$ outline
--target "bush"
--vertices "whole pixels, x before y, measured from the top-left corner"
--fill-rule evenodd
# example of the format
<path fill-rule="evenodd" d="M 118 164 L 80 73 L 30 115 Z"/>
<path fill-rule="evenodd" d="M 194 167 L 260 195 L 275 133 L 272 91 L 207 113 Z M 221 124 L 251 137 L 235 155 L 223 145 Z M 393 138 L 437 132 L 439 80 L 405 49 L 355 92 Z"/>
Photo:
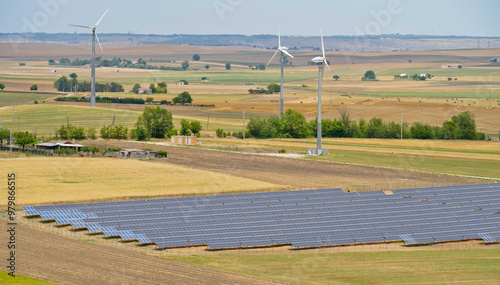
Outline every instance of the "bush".
<path fill-rule="evenodd" d="M 178 134 L 178 130 L 176 129 L 171 129 L 167 134 L 168 138 L 171 138 L 173 136 L 177 136 Z"/>
<path fill-rule="evenodd" d="M 151 137 L 151 136 L 147 130 L 143 128 L 132 129 L 131 134 L 132 138 L 133 138 L 139 141 L 145 141 L 150 139 Z"/>
<path fill-rule="evenodd" d="M 277 152 L 281 154 L 287 153 L 286 152 L 286 150 L 284 149 L 282 149 Z"/>
<path fill-rule="evenodd" d="M 168 153 L 167 152 L 167 151 L 162 150 L 158 150 L 157 153 L 158 154 L 160 158 L 166 158 Z"/>
<path fill-rule="evenodd" d="M 106 152 L 118 152 L 122 150 L 121 148 L 111 147 L 107 149 Z"/>
<path fill-rule="evenodd" d="M 224 138 L 228 135 L 226 133 L 222 128 L 221 130 L 220 128 L 216 130 L 216 136 L 219 138 Z"/>
<path fill-rule="evenodd" d="M 85 146 L 81 148 L 82 153 L 83 152 L 87 152 L 98 153 L 99 151 L 99 149 L 97 147 L 93 146 Z"/>
<path fill-rule="evenodd" d="M 76 154 L 76 150 L 72 148 L 64 148 L 55 150 L 54 151 L 53 153 L 59 155 L 59 156 L 63 155 L 68 156 Z"/>

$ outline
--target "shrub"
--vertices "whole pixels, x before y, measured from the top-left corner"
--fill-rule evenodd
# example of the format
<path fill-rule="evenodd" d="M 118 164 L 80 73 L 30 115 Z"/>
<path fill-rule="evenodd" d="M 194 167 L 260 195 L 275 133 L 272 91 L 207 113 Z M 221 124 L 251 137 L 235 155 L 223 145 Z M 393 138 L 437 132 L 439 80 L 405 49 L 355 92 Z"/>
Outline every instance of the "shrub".
<path fill-rule="evenodd" d="M 286 153 L 286 150 L 285 149 L 281 149 L 281 151 L 280 149 L 278 153 L 282 154 Z"/>
<path fill-rule="evenodd" d="M 60 149 L 54 150 L 54 154 L 60 155 L 58 156 L 64 155 L 68 156 L 76 154 L 76 150 L 71 148 L 64 148 Z"/>
<path fill-rule="evenodd" d="M 158 150 L 157 153 L 158 154 L 160 158 L 166 158 L 168 153 L 167 152 L 167 151 L 162 150 Z"/>
<path fill-rule="evenodd" d="M 87 152 L 98 153 L 99 151 L 99 149 L 97 147 L 93 146 L 85 146 L 81 148 L 82 153 L 83 152 Z"/>
<path fill-rule="evenodd" d="M 219 129 L 216 130 L 216 136 L 219 138 L 225 138 L 227 135 L 225 131 L 224 133 L 224 130 L 219 128 Z"/>
<path fill-rule="evenodd" d="M 177 136 L 178 134 L 178 130 L 176 129 L 171 129 L 167 134 L 168 138 L 171 138 L 173 136 Z"/>

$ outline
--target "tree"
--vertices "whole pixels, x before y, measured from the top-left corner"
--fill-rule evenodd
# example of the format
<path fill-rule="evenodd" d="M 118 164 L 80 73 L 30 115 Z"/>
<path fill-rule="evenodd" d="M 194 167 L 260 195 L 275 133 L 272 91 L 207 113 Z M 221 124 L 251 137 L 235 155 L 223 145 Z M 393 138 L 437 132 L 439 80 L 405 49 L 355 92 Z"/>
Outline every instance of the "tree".
<path fill-rule="evenodd" d="M 125 127 L 121 125 L 117 125 L 113 127 L 110 125 L 101 128 L 100 132 L 101 138 L 106 139 L 126 139 L 128 136 L 128 128 Z"/>
<path fill-rule="evenodd" d="M 5 87 L 5 85 L 1 83 L 0 84 L 0 90 L 2 90 L 2 92 Z"/>
<path fill-rule="evenodd" d="M 231 68 L 231 64 L 230 63 L 226 63 L 225 68 L 227 69 L 225 70 L 230 70 Z"/>
<path fill-rule="evenodd" d="M 173 128 L 172 115 L 168 110 L 161 108 L 158 105 L 156 108 L 150 107 L 146 107 L 143 113 L 139 117 L 135 125 L 136 129 L 140 129 L 141 128 L 145 130 L 149 133 L 150 137 L 157 138 L 164 138 L 168 131 Z"/>
<path fill-rule="evenodd" d="M 15 144 L 22 146 L 23 151 L 27 145 L 33 145 L 37 143 L 37 139 L 35 138 L 33 134 L 26 131 L 27 132 L 18 132 L 14 133 L 15 140 Z"/>
<path fill-rule="evenodd" d="M 149 87 L 149 89 L 151 89 L 153 94 L 156 93 L 156 88 L 154 83 L 151 83 Z"/>
<path fill-rule="evenodd" d="M 192 132 L 192 133 L 196 135 L 199 134 L 202 129 L 202 125 L 201 122 L 197 121 L 192 121 L 190 125 L 190 129 Z"/>
<path fill-rule="evenodd" d="M 137 83 L 133 86 L 132 91 L 132 92 L 136 93 L 136 95 L 141 87 L 140 84 Z"/>
<path fill-rule="evenodd" d="M 305 138 L 310 135 L 310 131 L 308 127 L 308 124 L 304 116 L 300 112 L 293 110 L 288 109 L 282 116 L 282 120 L 280 132 L 283 137 L 301 138 Z"/>
<path fill-rule="evenodd" d="M 78 77 L 76 73 L 71 73 L 69 76 L 70 78 L 74 80 L 78 78 L 76 77 Z"/>
<path fill-rule="evenodd" d="M 187 120 L 183 119 L 180 121 L 181 127 L 180 134 L 184 136 L 190 136 L 191 134 L 191 133 L 190 129 L 191 125 Z"/>
<path fill-rule="evenodd" d="M 86 145 L 87 146 L 83 146 L 81 149 L 82 152 L 91 152 L 92 154 L 97 153 L 99 153 L 99 149 L 98 148 L 94 146 L 90 146 Z"/>
<path fill-rule="evenodd" d="M 477 135 L 475 119 L 473 114 L 469 111 L 464 111 L 466 112 L 463 112 L 458 115 L 452 117 L 452 121 L 454 121 L 455 122 L 458 129 L 458 138 L 460 139 L 469 140 L 473 140 L 477 138 Z"/>
<path fill-rule="evenodd" d="M 184 69 L 184 71 L 187 70 L 188 66 L 189 68 L 189 61 L 185 60 L 181 63 L 181 67 L 183 71 Z"/>
<path fill-rule="evenodd" d="M 201 57 L 199 56 L 201 55 L 195 54 L 194 54 L 192 58 L 193 61 L 199 61 Z"/>
<path fill-rule="evenodd" d="M 210 67 L 210 65 L 206 64 L 205 67 L 205 68 L 207 71 Z"/>
<path fill-rule="evenodd" d="M 0 129 L 0 145 L 3 145 L 3 141 L 6 140 L 10 139 L 10 131 L 6 129 Z"/>
<path fill-rule="evenodd" d="M 146 129 L 142 128 L 138 128 L 132 130 L 131 134 L 133 138 L 139 141 L 142 141 L 149 140 L 151 136 L 149 132 Z"/>
<path fill-rule="evenodd" d="M 418 122 L 417 122 L 413 124 L 413 125 L 410 129 L 411 133 L 411 137 L 417 139 L 431 139 L 435 138 L 435 132 L 433 128 L 429 125 L 425 125 Z"/>
<path fill-rule="evenodd" d="M 369 71 L 365 72 L 364 76 L 364 80 L 375 80 L 376 78 L 375 72 L 371 70 L 367 70 Z"/>
<path fill-rule="evenodd" d="M 188 103 L 192 103 L 192 99 L 190 93 L 186 91 L 176 96 L 178 97 L 173 98 L 173 103 L 175 104 L 179 104 L 183 105 Z"/>
<path fill-rule="evenodd" d="M 265 70 L 266 69 L 266 65 L 264 64 L 260 64 L 255 67 L 259 70 Z"/>
<path fill-rule="evenodd" d="M 267 86 L 269 92 L 274 93 L 279 93 L 281 89 L 281 86 L 278 84 L 276 83 L 272 83 Z"/>
<path fill-rule="evenodd" d="M 37 91 L 38 90 L 38 86 L 35 84 L 31 86 L 30 89 L 32 91 Z"/>
<path fill-rule="evenodd" d="M 96 139 L 97 137 L 97 130 L 94 128 L 90 128 L 88 129 L 87 129 L 86 133 L 86 137 L 90 139 Z"/>
<path fill-rule="evenodd" d="M 49 59 L 48 63 L 50 64 L 48 65 L 55 65 L 56 64 L 54 59 Z"/>
<path fill-rule="evenodd" d="M 333 78 L 333 80 L 334 78 L 337 82 L 340 77 L 338 75 L 334 75 Z"/>
<path fill-rule="evenodd" d="M 63 76 L 54 81 L 54 87 L 58 90 L 56 91 L 66 92 L 70 90 L 70 84 L 68 81 L 67 77 Z"/>

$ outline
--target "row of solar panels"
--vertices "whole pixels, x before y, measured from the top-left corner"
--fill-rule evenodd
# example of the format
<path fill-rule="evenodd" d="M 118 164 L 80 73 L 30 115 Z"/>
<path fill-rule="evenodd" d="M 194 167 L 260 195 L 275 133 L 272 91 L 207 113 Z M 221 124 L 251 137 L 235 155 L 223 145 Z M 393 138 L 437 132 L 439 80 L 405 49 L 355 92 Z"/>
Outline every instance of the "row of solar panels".
<path fill-rule="evenodd" d="M 211 248 L 221 248 L 245 246 L 263 246 L 279 244 L 291 244 L 297 247 L 304 247 L 339 244 L 339 239 L 351 243 L 383 241 L 401 239 L 400 234 L 408 234 L 420 243 L 440 241 L 451 236 L 445 233 L 452 231 L 457 240 L 478 238 L 479 232 L 495 239 L 500 228 L 498 215 L 492 214 L 500 211 L 500 189 L 498 184 L 484 184 L 426 189 L 397 190 L 393 193 L 404 193 L 409 197 L 402 199 L 402 194 L 386 195 L 382 192 L 345 193 L 336 189 L 258 193 L 186 198 L 98 203 L 49 206 L 23 207 L 29 215 L 39 215 L 45 220 L 55 219 L 58 224 L 70 224 L 76 228 L 86 228 L 93 232 L 102 232 L 107 236 L 118 236 L 126 240 L 137 240 L 141 243 L 154 243 L 159 247 L 175 247 L 207 244 Z M 448 201 L 455 199 L 467 207 L 457 208 L 451 203 L 438 205 L 432 200 L 444 193 Z M 474 211 L 477 203 L 489 211 Z M 410 199 L 417 196 L 424 197 L 426 201 Z M 200 211 L 196 203 L 203 203 Z M 179 208 L 179 204 L 193 205 Z M 459 227 L 468 223 L 467 229 Z M 207 205 L 214 208 L 207 209 Z"/>

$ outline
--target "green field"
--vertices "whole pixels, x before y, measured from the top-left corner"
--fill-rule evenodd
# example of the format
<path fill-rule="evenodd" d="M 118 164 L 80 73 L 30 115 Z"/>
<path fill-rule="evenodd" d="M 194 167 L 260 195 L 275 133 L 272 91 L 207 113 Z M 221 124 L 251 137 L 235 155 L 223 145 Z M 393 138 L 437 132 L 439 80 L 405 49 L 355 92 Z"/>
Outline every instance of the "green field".
<path fill-rule="evenodd" d="M 22 93 L 0 92 L 0 108 L 6 106 L 15 106 L 20 105 L 31 104 L 35 101 L 39 101 L 41 104 L 41 101 L 47 100 L 56 96 L 52 94 L 40 94 L 28 92 Z"/>
<path fill-rule="evenodd" d="M 433 284 L 456 283 L 483 284 L 500 284 L 500 248 L 467 250 L 463 249 L 445 250 L 371 252 L 316 254 L 266 255 L 224 255 L 179 257 L 169 256 L 165 258 L 205 267 L 277 281 L 298 284 Z"/>
<path fill-rule="evenodd" d="M 54 284 L 48 282 L 42 281 L 35 279 L 18 275 L 16 274 L 14 278 L 10 276 L 4 271 L 0 271 L 0 283 L 2 284 L 6 284 L 27 285 L 45 285 Z"/>

